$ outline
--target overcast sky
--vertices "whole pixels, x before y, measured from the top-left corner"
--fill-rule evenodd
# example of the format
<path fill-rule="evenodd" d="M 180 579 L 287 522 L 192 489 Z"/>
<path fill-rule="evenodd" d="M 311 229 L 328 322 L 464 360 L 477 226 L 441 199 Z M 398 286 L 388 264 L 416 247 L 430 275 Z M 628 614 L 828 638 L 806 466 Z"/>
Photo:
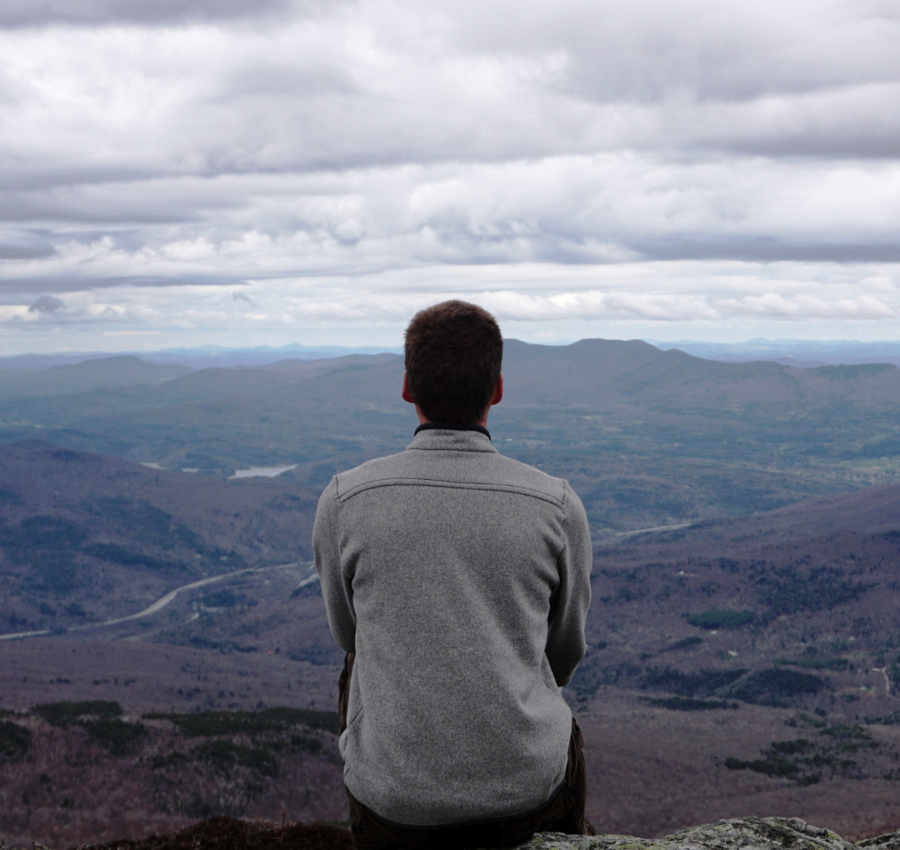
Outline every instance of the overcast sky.
<path fill-rule="evenodd" d="M 473 300 L 494 311 L 507 335 L 534 341 L 570 341 L 585 337 L 730 340 L 773 338 L 900 340 L 900 0 L 398 0 L 0 0 L 0 352 L 156 349 L 170 346 L 283 344 L 396 345 L 413 311 L 448 296 Z"/>

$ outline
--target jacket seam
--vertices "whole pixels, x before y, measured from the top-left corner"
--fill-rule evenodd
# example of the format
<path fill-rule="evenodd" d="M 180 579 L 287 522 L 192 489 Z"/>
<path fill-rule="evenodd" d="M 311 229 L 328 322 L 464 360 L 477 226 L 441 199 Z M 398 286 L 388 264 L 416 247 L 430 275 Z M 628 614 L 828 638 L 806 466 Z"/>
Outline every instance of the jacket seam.
<path fill-rule="evenodd" d="M 557 559 L 557 568 L 559 568 L 559 562 L 563 555 L 567 553 L 569 546 L 569 541 L 567 532 L 569 524 L 569 520 L 568 513 L 565 508 L 564 502 L 566 494 L 567 486 L 564 486 L 563 491 L 563 501 L 560 506 L 562 515 L 561 516 L 561 527 L 563 531 L 563 546 Z M 560 576 L 560 584 L 562 580 Z"/>
<path fill-rule="evenodd" d="M 495 484 L 483 482 L 449 482 L 432 479 L 406 478 L 390 477 L 392 478 L 378 479 L 357 485 L 336 498 L 342 503 L 356 495 L 367 490 L 393 486 L 421 486 L 454 489 L 482 490 L 497 492 L 505 492 L 537 498 L 552 504 L 558 508 L 563 508 L 563 503 L 559 498 L 538 490 L 521 486 L 504 484 Z"/>

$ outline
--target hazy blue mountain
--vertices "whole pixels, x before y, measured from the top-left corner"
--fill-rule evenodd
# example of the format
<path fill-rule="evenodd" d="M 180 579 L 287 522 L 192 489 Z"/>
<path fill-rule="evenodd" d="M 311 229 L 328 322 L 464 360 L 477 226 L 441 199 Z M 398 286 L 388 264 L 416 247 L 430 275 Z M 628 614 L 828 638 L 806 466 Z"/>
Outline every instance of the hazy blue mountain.
<path fill-rule="evenodd" d="M 738 343 L 727 343 L 684 340 L 675 342 L 647 340 L 661 350 L 677 349 L 697 357 L 724 362 L 772 361 L 791 366 L 848 365 L 871 363 L 889 363 L 900 366 L 900 341 L 862 342 L 851 340 L 826 341 L 758 338 Z M 149 352 L 124 352 L 120 355 L 137 356 L 146 362 L 167 365 L 184 365 L 197 369 L 217 367 L 262 366 L 282 360 L 329 359 L 357 354 L 402 354 L 402 348 L 363 346 L 309 346 L 293 343 L 282 347 L 262 346 L 235 348 L 209 345 L 191 348 L 172 348 Z M 50 354 L 29 354 L 0 357 L 0 372 L 41 371 L 52 367 L 117 356 L 106 352 L 71 352 Z"/>
<path fill-rule="evenodd" d="M 850 340 L 826 341 L 782 339 L 775 340 L 759 338 L 740 343 L 717 343 L 696 341 L 654 342 L 662 350 L 677 349 L 699 357 L 727 362 L 747 362 L 759 360 L 773 361 L 788 365 L 808 368 L 823 365 L 848 365 L 872 363 L 890 363 L 900 367 L 900 341 L 862 342 Z"/>
<path fill-rule="evenodd" d="M 193 371 L 190 367 L 176 364 L 160 365 L 149 363 L 133 355 L 120 355 L 55 366 L 39 371 L 0 371 L 0 392 L 4 397 L 73 394 L 114 387 L 155 384 L 188 374 Z"/>
<path fill-rule="evenodd" d="M 491 413 L 490 428 L 501 451 L 570 479 L 582 493 L 596 532 L 774 509 L 803 498 L 893 481 L 900 470 L 900 437 L 896 431 L 900 401 L 900 369 L 886 364 L 792 368 L 774 362 L 722 363 L 636 341 L 584 340 L 568 346 L 532 345 L 508 339 L 504 367 L 507 395 Z M 294 476 L 320 489 L 336 471 L 406 446 L 417 423 L 412 408 L 400 399 L 403 364 L 400 355 L 379 354 L 315 360 L 286 359 L 263 367 L 202 369 L 150 383 L 153 366 L 95 360 L 78 367 L 100 383 L 104 368 L 112 375 L 105 385 L 66 395 L 35 389 L 0 394 L 0 440 L 9 442 L 38 434 L 60 445 L 221 476 L 251 465 L 298 464 Z"/>
<path fill-rule="evenodd" d="M 281 347 L 259 346 L 244 348 L 234 348 L 219 346 L 204 346 L 193 348 L 172 348 L 149 352 L 125 352 L 115 356 L 105 352 L 79 352 L 48 354 L 29 354 L 0 357 L 0 371 L 17 372 L 35 372 L 58 366 L 71 365 L 89 360 L 106 359 L 117 356 L 136 356 L 146 362 L 164 365 L 178 365 L 200 368 L 266 365 L 285 359 L 309 360 L 334 358 L 357 354 L 397 354 L 401 349 L 366 346 L 357 347 L 343 346 L 309 346 L 293 343 Z"/>

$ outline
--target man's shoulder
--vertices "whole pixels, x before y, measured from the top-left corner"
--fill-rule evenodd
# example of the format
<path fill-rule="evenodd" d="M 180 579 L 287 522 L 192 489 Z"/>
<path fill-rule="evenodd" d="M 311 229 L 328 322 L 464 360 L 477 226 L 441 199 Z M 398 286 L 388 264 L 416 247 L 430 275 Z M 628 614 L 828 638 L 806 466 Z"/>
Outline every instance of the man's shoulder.
<path fill-rule="evenodd" d="M 394 454 L 372 459 L 356 467 L 337 473 L 333 479 L 339 496 L 362 484 L 381 479 L 393 477 L 400 470 L 405 451 Z"/>
<path fill-rule="evenodd" d="M 377 483 L 397 481 L 418 482 L 424 486 L 431 483 L 478 488 L 507 489 L 541 497 L 562 506 L 573 493 L 566 480 L 551 475 L 535 467 L 496 452 L 471 454 L 471 463 L 464 465 L 453 462 L 442 464 L 430 453 L 406 450 L 398 453 L 371 460 L 335 476 L 335 495 L 341 499 Z"/>
<path fill-rule="evenodd" d="M 534 466 L 498 453 L 496 457 L 498 466 L 506 480 L 513 484 L 541 492 L 552 497 L 561 504 L 565 501 L 567 492 L 571 492 L 567 480 L 553 476 Z"/>

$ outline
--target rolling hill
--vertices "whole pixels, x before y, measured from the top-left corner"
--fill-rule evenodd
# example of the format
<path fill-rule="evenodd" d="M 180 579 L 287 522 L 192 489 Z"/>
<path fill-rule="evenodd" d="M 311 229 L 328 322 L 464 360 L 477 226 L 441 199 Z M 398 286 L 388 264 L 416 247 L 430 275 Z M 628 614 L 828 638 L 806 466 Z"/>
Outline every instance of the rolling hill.
<path fill-rule="evenodd" d="M 123 386 L 136 386 L 157 384 L 188 374 L 193 371 L 190 367 L 178 364 L 159 365 L 147 362 L 133 355 L 127 355 L 93 359 L 77 363 L 54 366 L 40 371 L 28 372 L 6 370 L 0 371 L 0 393 L 5 397 L 28 397 L 48 395 L 67 395 L 88 392 L 92 390 Z"/>
<path fill-rule="evenodd" d="M 227 572 L 306 561 L 311 558 L 310 537 L 317 496 L 287 477 L 275 479 L 256 478 L 228 481 L 148 468 L 132 462 L 59 447 L 38 441 L 28 441 L 0 449 L 0 631 L 60 630 L 133 614 L 176 587 Z"/>

